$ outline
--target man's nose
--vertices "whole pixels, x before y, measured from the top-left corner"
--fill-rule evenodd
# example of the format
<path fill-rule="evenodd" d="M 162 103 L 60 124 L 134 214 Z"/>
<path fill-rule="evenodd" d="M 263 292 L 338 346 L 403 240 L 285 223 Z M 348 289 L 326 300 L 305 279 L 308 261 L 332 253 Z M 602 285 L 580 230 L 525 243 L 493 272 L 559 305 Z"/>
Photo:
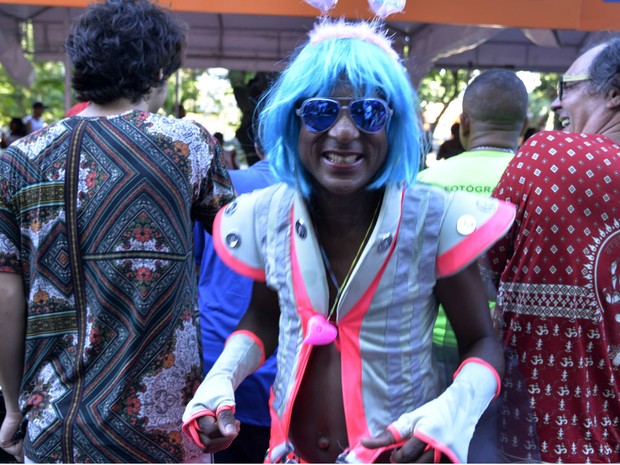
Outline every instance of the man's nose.
<path fill-rule="evenodd" d="M 339 114 L 335 123 L 329 130 L 329 135 L 334 138 L 344 142 L 352 140 L 359 136 L 360 132 L 359 130 L 353 121 L 347 109 L 342 109 Z"/>

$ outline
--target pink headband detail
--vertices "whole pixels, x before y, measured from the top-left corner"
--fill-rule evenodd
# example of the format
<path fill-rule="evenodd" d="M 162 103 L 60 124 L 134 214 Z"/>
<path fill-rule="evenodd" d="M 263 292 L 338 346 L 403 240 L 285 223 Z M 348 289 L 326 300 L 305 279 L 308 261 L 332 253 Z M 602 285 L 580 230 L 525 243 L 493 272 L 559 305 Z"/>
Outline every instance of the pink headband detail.
<path fill-rule="evenodd" d="M 335 21 L 322 21 L 316 24 L 312 31 L 309 32 L 310 44 L 315 45 L 326 40 L 339 39 L 356 39 L 365 41 L 373 44 L 379 47 L 396 61 L 399 62 L 399 56 L 392 46 L 391 40 L 382 32 L 378 28 L 375 24 L 368 22 L 349 23 L 342 19 Z"/>

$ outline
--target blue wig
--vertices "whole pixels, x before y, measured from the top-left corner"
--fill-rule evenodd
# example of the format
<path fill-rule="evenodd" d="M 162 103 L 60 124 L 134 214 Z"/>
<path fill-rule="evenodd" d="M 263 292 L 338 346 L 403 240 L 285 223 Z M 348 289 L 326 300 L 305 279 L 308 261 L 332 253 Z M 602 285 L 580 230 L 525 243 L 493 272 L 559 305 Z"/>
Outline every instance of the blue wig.
<path fill-rule="evenodd" d="M 266 94 L 260 106 L 258 131 L 260 143 L 268 158 L 273 171 L 278 179 L 300 190 L 305 197 L 309 197 L 313 189 L 312 179 L 301 163 L 298 150 L 300 123 L 295 111 L 305 99 L 319 96 L 328 98 L 339 84 L 347 83 L 351 86 L 356 97 L 379 96 L 387 101 L 394 112 L 387 127 L 388 152 L 385 162 L 368 185 L 369 190 L 382 188 L 387 184 L 411 183 L 415 180 L 421 155 L 417 97 L 407 73 L 385 35 L 369 22 L 347 23 L 343 20 L 335 21 L 325 20 L 314 27 L 308 42 L 300 50 Z"/>

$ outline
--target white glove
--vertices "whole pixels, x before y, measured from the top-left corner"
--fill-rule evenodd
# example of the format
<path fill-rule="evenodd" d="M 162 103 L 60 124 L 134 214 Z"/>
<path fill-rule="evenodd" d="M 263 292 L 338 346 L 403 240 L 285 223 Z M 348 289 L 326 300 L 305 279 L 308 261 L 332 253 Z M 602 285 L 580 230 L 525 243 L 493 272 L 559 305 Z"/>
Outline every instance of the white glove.
<path fill-rule="evenodd" d="M 467 358 L 456 371 L 454 381 L 443 394 L 412 412 L 404 414 L 387 428 L 394 435 L 396 442 L 400 442 L 403 438 L 415 437 L 426 443 L 437 452 L 444 453 L 453 463 L 464 463 L 467 459 L 469 445 L 477 423 L 489 404 L 499 393 L 501 382 L 495 369 L 484 360 L 477 358 Z"/>
<path fill-rule="evenodd" d="M 200 429 L 197 422 L 198 418 L 208 415 L 216 417 L 221 411 L 228 409 L 235 410 L 234 391 L 244 379 L 261 366 L 265 360 L 264 346 L 258 337 L 249 331 L 242 330 L 232 333 L 227 340 L 224 349 L 188 404 L 183 415 L 183 430 L 193 443 L 200 447 L 204 447 L 199 439 L 198 433 Z"/>

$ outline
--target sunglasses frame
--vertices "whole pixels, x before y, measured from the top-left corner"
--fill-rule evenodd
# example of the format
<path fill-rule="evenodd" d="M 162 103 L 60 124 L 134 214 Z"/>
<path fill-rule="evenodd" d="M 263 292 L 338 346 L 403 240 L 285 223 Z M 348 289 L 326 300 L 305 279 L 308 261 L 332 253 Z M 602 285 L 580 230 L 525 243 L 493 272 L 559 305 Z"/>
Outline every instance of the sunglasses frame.
<path fill-rule="evenodd" d="M 587 75 L 582 74 L 578 75 L 571 75 L 567 76 L 565 75 L 561 75 L 557 86 L 557 94 L 560 101 L 562 100 L 566 91 L 566 87 L 565 84 L 570 83 L 582 82 L 585 81 L 590 80 L 590 77 Z"/>
<path fill-rule="evenodd" d="M 342 105 L 336 98 L 312 97 L 304 100 L 299 107 L 295 111 L 296 115 L 300 118 L 309 131 L 316 133 L 322 133 L 327 131 L 333 127 L 337 121 L 341 111 L 347 109 L 350 118 L 358 129 L 363 132 L 369 134 L 375 134 L 385 128 L 389 121 L 393 113 L 392 109 L 386 101 L 380 98 L 368 97 L 350 100 L 348 105 Z M 383 105 L 387 113 L 385 121 L 381 127 L 375 131 L 368 131 L 359 126 L 353 117 L 350 111 L 350 105 L 360 101 L 377 101 Z M 318 131 L 309 126 L 306 122 L 303 116 L 304 112 L 303 110 L 307 103 L 313 101 L 321 101 L 334 102 L 338 107 L 338 112 L 334 120 L 326 129 Z"/>

